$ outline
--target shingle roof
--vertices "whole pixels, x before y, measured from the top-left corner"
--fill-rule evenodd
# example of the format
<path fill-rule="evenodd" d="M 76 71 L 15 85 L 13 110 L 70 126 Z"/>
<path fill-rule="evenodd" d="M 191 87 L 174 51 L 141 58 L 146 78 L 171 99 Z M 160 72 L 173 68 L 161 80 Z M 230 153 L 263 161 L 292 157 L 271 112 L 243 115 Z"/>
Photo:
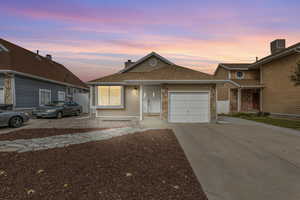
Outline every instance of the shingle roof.
<path fill-rule="evenodd" d="M 65 67 L 63 65 L 32 52 L 5 40 L 0 38 L 0 44 L 7 48 L 9 52 L 0 52 L 0 54 L 9 54 L 3 57 L 4 59 L 0 59 L 0 70 L 11 70 L 32 75 L 52 80 L 66 83 L 81 87 L 87 87 L 85 83 L 84 83 L 75 75 Z"/>
<path fill-rule="evenodd" d="M 187 68 L 175 65 L 169 65 L 171 66 L 166 66 L 152 71 L 150 72 L 134 72 L 118 73 L 107 76 L 97 79 L 90 81 L 91 82 L 121 82 L 127 80 L 213 80 L 215 76 Z"/>

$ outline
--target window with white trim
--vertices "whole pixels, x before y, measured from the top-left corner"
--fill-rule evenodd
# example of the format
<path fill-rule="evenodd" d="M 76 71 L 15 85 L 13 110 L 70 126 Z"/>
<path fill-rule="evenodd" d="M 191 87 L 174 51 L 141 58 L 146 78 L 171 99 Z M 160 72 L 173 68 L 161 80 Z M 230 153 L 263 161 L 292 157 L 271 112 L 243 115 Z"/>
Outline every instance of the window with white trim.
<path fill-rule="evenodd" d="M 51 101 L 51 90 L 45 89 L 39 89 L 39 104 L 41 105 L 45 105 L 50 103 Z"/>
<path fill-rule="evenodd" d="M 124 106 L 124 102 L 123 98 L 124 96 L 123 92 L 124 92 L 123 86 L 97 86 L 98 98 L 98 105 L 99 107 L 116 108 L 123 108 Z"/>
<path fill-rule="evenodd" d="M 64 91 L 58 91 L 58 101 L 65 101 L 65 99 L 66 95 Z"/>

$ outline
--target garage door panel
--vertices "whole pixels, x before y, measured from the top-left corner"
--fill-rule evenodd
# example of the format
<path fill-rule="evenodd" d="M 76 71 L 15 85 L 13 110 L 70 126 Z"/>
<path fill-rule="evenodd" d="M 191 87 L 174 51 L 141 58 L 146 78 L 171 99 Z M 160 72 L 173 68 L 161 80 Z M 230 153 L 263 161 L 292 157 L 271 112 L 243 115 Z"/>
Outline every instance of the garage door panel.
<path fill-rule="evenodd" d="M 180 93 L 178 92 L 172 92 L 170 93 L 169 104 L 169 118 L 170 122 L 187 122 L 191 123 L 202 122 L 208 122 L 209 120 L 209 93 L 207 92 L 189 92 L 185 93 L 185 92 Z"/>

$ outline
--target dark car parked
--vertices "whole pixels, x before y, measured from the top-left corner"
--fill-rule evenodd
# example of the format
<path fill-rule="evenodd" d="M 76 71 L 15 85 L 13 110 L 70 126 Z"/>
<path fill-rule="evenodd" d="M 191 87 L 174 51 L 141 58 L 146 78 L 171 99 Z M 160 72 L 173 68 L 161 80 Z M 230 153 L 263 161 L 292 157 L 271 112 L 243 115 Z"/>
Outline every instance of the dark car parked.
<path fill-rule="evenodd" d="M 8 126 L 13 128 L 17 128 L 22 126 L 23 123 L 28 121 L 30 119 L 29 114 L 28 114 L 24 112 L 13 111 L 9 111 L 1 110 L 0 113 L 0 126 Z"/>
<path fill-rule="evenodd" d="M 67 102 L 59 101 L 55 101 L 53 102 L 43 106 L 41 106 L 33 110 L 32 115 L 38 118 L 53 118 L 51 117 L 61 118 L 65 116 L 69 116 L 74 115 L 79 116 L 82 111 L 82 106 L 81 106 L 74 102 Z"/>

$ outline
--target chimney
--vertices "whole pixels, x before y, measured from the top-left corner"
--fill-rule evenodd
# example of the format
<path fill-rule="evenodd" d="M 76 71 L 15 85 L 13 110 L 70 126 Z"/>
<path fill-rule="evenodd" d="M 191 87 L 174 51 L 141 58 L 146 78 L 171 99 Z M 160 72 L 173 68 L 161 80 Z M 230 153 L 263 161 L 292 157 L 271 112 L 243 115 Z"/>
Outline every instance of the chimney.
<path fill-rule="evenodd" d="M 131 66 L 131 65 L 135 63 L 130 60 L 129 59 L 126 63 L 125 61 L 125 68 L 127 68 Z"/>
<path fill-rule="evenodd" d="M 46 55 L 46 59 L 51 60 L 52 60 L 52 55 L 48 54 Z"/>
<path fill-rule="evenodd" d="M 270 45 L 271 47 L 271 54 L 274 54 L 279 52 L 285 49 L 286 47 L 286 43 L 285 39 L 277 39 L 273 41 L 272 41 Z"/>

